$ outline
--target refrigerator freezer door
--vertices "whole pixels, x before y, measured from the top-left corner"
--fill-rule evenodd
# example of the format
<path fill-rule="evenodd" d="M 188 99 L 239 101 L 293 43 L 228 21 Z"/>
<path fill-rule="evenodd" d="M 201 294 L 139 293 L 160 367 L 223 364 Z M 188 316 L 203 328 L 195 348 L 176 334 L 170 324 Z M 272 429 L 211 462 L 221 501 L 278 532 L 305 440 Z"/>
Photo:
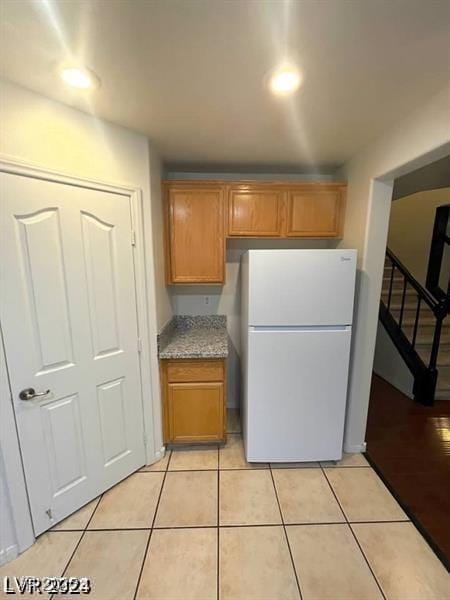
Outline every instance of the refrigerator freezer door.
<path fill-rule="evenodd" d="M 352 320 L 356 265 L 356 250 L 293 250 L 249 250 L 248 289 L 248 324 L 252 326 L 299 326 L 350 325 Z"/>
<path fill-rule="evenodd" d="M 249 330 L 248 339 L 248 368 L 244 404 L 245 417 L 244 436 L 247 461 L 274 462 L 336 460 L 341 458 L 342 450 L 351 334 L 351 327 L 328 329 L 277 329 Z"/>

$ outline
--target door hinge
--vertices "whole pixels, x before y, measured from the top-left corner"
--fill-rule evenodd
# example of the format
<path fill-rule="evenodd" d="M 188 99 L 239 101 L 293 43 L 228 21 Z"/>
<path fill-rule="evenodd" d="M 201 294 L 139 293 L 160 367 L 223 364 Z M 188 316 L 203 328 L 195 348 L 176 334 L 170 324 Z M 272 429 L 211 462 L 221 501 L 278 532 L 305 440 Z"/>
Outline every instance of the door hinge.
<path fill-rule="evenodd" d="M 137 347 L 138 353 L 141 353 L 142 351 L 142 340 L 139 336 L 137 339 Z"/>
<path fill-rule="evenodd" d="M 136 234 L 134 230 L 131 230 L 131 244 L 132 246 L 136 246 Z"/>
<path fill-rule="evenodd" d="M 143 438 L 143 442 L 145 447 L 147 447 L 148 441 L 148 437 L 146 433 L 144 433 Z"/>

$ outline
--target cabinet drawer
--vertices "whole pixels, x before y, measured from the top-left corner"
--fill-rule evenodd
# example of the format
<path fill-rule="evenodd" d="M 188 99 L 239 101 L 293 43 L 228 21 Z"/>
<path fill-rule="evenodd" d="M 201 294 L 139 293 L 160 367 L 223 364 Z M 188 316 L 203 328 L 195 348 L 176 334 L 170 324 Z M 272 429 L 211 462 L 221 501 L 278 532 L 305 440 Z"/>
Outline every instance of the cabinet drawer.
<path fill-rule="evenodd" d="M 205 361 L 197 360 L 191 361 L 181 361 L 177 362 L 171 361 L 167 364 L 166 370 L 167 376 L 168 383 L 179 382 L 220 382 L 224 380 L 224 368 L 223 361 L 219 360 Z"/>

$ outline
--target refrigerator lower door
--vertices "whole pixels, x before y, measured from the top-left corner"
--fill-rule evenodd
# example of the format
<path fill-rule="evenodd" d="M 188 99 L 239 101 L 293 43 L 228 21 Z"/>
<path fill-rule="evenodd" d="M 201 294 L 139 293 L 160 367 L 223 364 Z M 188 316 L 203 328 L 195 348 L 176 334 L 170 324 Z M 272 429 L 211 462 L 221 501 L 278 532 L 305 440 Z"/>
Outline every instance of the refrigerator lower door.
<path fill-rule="evenodd" d="M 244 438 L 246 457 L 249 462 L 276 462 L 336 460 L 341 458 L 342 452 L 351 334 L 351 327 L 322 328 L 249 328 L 248 341 L 248 357 L 244 406 Z"/>

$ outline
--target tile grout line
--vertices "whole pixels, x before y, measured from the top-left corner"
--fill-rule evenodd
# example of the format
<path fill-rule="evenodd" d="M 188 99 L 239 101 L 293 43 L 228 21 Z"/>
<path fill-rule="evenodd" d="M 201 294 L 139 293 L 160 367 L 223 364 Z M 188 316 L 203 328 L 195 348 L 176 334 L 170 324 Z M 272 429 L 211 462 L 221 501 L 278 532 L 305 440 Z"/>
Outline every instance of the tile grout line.
<path fill-rule="evenodd" d="M 217 525 L 176 525 L 174 526 L 155 526 L 152 530 L 195 529 L 202 529 L 207 528 L 212 529 L 217 528 Z M 108 528 L 104 528 L 88 529 L 89 533 L 116 531 L 149 531 L 153 528 L 150 526 L 148 527 L 130 527 Z M 323 521 L 319 522 L 292 522 L 285 525 L 299 527 L 306 526 L 337 525 L 347 523 L 342 521 Z M 225 524 L 219 526 L 222 528 L 257 527 L 269 527 L 278 526 L 278 523 L 255 523 L 251 524 Z M 348 525 L 371 524 L 405 523 L 410 522 L 405 520 L 382 520 L 378 521 L 348 521 Z M 71 533 L 76 533 L 83 532 L 85 529 L 65 529 L 61 530 L 49 531 L 50 534 Z"/>
<path fill-rule="evenodd" d="M 368 454 L 366 453 L 367 458 L 366 458 L 373 470 L 399 505 L 407 517 L 407 521 L 411 523 L 423 538 L 431 549 L 447 570 L 450 572 L 450 561 L 443 553 L 428 531 L 423 525 L 421 519 L 415 515 L 408 505 L 406 505 L 377 464 L 373 458 Z"/>
<path fill-rule="evenodd" d="M 101 494 L 95 507 L 85 526 L 79 539 L 64 568 L 60 577 L 64 577 L 65 574 L 80 545 L 88 529 L 88 527 L 104 495 L 105 494 Z M 50 597 L 51 600 L 57 595 L 53 593 Z"/>
<path fill-rule="evenodd" d="M 386 600 L 386 597 L 383 590 L 381 585 L 376 576 L 369 561 L 360 544 L 358 539 L 353 530 L 345 512 L 327 476 L 325 469 L 321 467 L 322 472 L 329 487 L 343 515 L 344 515 L 345 521 L 368 567 L 376 583 L 383 598 Z"/>
<path fill-rule="evenodd" d="M 222 471 L 258 471 L 267 470 L 271 468 L 275 470 L 314 470 L 318 470 L 323 468 L 350 469 L 371 469 L 371 466 L 358 466 L 336 467 L 322 467 L 318 466 L 310 467 L 302 467 L 294 466 L 296 467 L 260 466 L 256 467 L 252 466 L 252 467 L 239 467 L 235 468 L 231 467 L 218 468 Z M 214 468 L 210 468 L 204 469 L 198 468 L 196 469 L 171 469 L 170 472 L 199 472 L 208 471 L 210 472 L 218 470 Z M 134 474 L 144 475 L 165 472 L 167 471 L 163 469 L 159 471 L 136 471 Z"/>
<path fill-rule="evenodd" d="M 141 567 L 139 573 L 136 584 L 135 591 L 133 595 L 133 600 L 136 600 L 143 571 L 146 559 L 148 554 L 150 543 L 152 536 L 154 525 L 156 518 L 165 482 L 168 471 L 169 466 L 172 456 L 172 451 L 170 451 L 170 455 L 164 473 L 155 509 L 147 542 L 143 556 Z"/>
<path fill-rule="evenodd" d="M 82 532 L 80 537 L 63 571 L 63 575 L 67 570 L 87 532 L 144 530 L 149 532 L 148 538 L 144 552 L 141 566 L 133 598 L 136 598 L 149 549 L 151 538 L 154 530 L 209 528 L 217 528 L 217 600 L 219 600 L 220 588 L 220 493 L 220 471 L 261 471 L 270 470 L 271 477 L 280 514 L 283 528 L 300 596 L 302 598 L 299 580 L 292 553 L 275 482 L 271 464 L 260 469 L 244 468 L 233 469 L 233 468 L 220 469 L 220 447 L 217 447 L 217 469 L 182 469 L 174 471 L 169 471 L 173 454 L 171 450 L 165 470 L 158 473 L 164 473 L 153 517 L 150 527 L 132 528 L 88 529 L 105 494 L 99 496 L 98 501 L 83 529 L 53 531 L 49 533 L 69 532 Z M 204 472 L 207 471 L 217 471 L 217 526 L 190 526 L 154 527 L 166 479 L 167 473 L 172 472 Z M 321 470 L 342 512 L 346 522 L 379 588 L 383 598 L 386 598 L 366 556 L 363 551 L 347 517 L 338 499 L 322 465 L 318 463 L 317 467 L 309 467 Z M 274 524 L 224 525 L 225 528 L 244 527 L 268 527 L 279 526 Z M 404 520 L 386 521 L 358 521 L 354 523 L 379 523 L 404 522 Z M 330 523 L 293 523 L 288 525 L 319 525 L 334 524 Z M 345 468 L 371 468 L 367 466 L 354 466 Z M 137 471 L 136 473 L 146 474 L 150 471 Z M 277 468 L 275 465 L 274 470 L 285 470 L 285 468 Z M 297 467 L 289 467 L 294 470 Z"/>
<path fill-rule="evenodd" d="M 337 465 L 339 464 L 333 465 L 322 465 L 319 461 L 320 468 L 325 469 L 323 468 L 336 469 L 370 469 L 372 468 L 370 464 L 364 465 Z"/>
<path fill-rule="evenodd" d="M 302 600 L 303 596 L 301 590 L 299 578 L 293 557 L 291 548 L 282 511 L 274 478 L 273 474 L 272 469 L 269 462 L 269 469 L 272 481 L 279 510 L 283 529 L 293 569 L 298 590 L 300 598 Z"/>

